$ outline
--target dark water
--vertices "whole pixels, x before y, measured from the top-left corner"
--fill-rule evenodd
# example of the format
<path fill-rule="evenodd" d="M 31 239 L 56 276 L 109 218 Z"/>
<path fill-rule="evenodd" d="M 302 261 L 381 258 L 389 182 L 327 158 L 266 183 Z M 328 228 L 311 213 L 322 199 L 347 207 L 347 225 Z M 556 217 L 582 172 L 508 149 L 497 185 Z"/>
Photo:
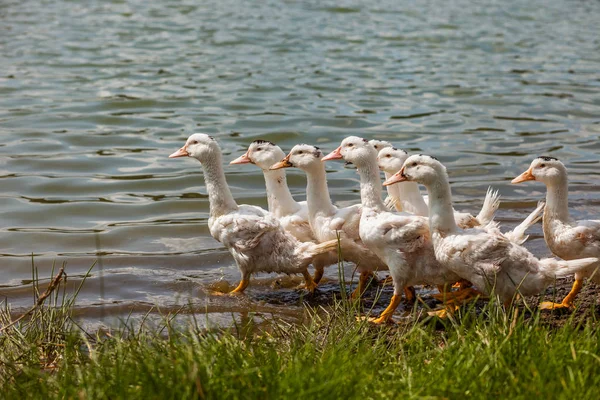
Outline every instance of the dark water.
<path fill-rule="evenodd" d="M 155 304 L 168 311 L 188 302 L 214 319 L 224 321 L 248 311 L 294 316 L 300 309 L 297 278 L 258 276 L 242 299 L 210 295 L 211 283 L 225 281 L 234 285 L 240 276 L 227 252 L 209 236 L 206 226 L 208 203 L 198 162 L 166 158 L 193 132 L 206 132 L 218 138 L 227 162 L 238 156 L 253 139 L 273 140 L 287 150 L 300 141 L 319 145 L 330 151 L 347 135 L 386 139 L 407 150 L 437 155 L 449 168 L 457 208 L 477 213 L 488 185 L 498 188 L 504 199 L 497 218 L 508 228 L 528 213 L 545 192 L 541 184 L 509 185 L 509 180 L 524 170 L 534 156 L 547 153 L 565 160 L 571 175 L 571 208 L 578 217 L 596 217 L 600 203 L 598 163 L 600 159 L 600 2 L 592 1 L 525 0 L 512 2 L 439 0 L 414 2 L 382 1 L 274 1 L 254 2 L 224 1 L 5 1 L 0 6 L 0 292 L 16 309 L 30 305 L 31 254 L 43 277 L 48 276 L 53 261 L 66 262 L 70 281 L 75 285 L 100 254 L 102 263 L 93 269 L 78 302 L 81 314 L 92 320 L 145 312 Z M 266 206 L 262 174 L 253 166 L 225 167 L 235 197 L 241 202 Z M 345 205 L 359 201 L 357 174 L 340 163 L 329 163 L 329 179 L 333 200 Z M 548 254 L 537 225 L 528 246 L 538 255 Z M 289 182 L 298 198 L 304 197 L 304 176 L 292 170 Z M 336 287 L 337 270 L 328 271 L 329 287 Z"/>

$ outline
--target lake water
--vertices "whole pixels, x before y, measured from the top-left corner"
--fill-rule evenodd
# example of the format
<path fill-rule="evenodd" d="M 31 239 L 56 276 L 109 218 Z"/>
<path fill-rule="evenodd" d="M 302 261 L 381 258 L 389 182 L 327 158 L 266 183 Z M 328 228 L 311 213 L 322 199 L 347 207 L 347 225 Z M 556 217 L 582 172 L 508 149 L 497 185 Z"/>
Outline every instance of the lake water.
<path fill-rule="evenodd" d="M 226 163 L 241 154 L 252 140 L 259 138 L 275 141 L 286 151 L 299 141 L 318 145 L 325 151 L 333 150 L 346 135 L 389 140 L 408 151 L 434 154 L 449 168 L 456 208 L 477 213 L 489 184 L 500 190 L 503 201 L 496 218 L 509 228 L 526 216 L 546 193 L 542 184 L 509 185 L 510 179 L 522 172 L 535 155 L 559 156 L 570 168 L 570 206 L 576 217 L 597 217 L 600 204 L 600 73 L 600 3 L 596 1 L 521 0 L 512 2 L 492 1 L 439 0 L 412 2 L 384 1 L 112 1 L 3 1 L 0 10 L 0 294 L 17 310 L 31 306 L 31 255 L 43 278 L 49 276 L 52 262 L 66 262 L 70 282 L 76 285 L 99 256 L 78 300 L 80 316 L 100 323 L 149 310 L 154 304 L 167 311 L 189 303 L 218 322 L 249 312 L 293 316 L 302 308 L 295 286 L 302 280 L 272 275 L 257 276 L 243 297 L 212 296 L 213 282 L 238 283 L 239 273 L 228 253 L 207 232 L 208 203 L 199 162 L 167 158 L 193 131 L 213 134 L 223 148 Z M 238 202 L 266 206 L 264 183 L 258 167 L 226 166 L 228 181 Z M 348 205 L 359 201 L 358 177 L 354 169 L 328 162 L 331 195 L 338 204 Z M 305 177 L 297 170 L 288 171 L 293 195 L 304 198 Z M 548 255 L 538 224 L 527 245 L 537 255 Z M 338 287 L 335 266 L 327 272 L 328 287 Z"/>

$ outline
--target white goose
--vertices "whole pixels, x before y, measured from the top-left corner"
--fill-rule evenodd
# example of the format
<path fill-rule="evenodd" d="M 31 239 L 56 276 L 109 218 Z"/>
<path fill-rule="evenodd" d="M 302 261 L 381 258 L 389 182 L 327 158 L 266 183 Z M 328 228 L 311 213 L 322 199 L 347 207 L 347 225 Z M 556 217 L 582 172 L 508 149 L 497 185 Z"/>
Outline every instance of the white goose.
<path fill-rule="evenodd" d="M 479 289 L 488 294 L 494 293 L 508 307 L 517 292 L 525 296 L 538 294 L 558 278 L 575 273 L 597 262 L 599 258 L 587 258 L 578 260 L 566 261 L 551 259 L 537 259 L 527 249 L 508 240 L 500 231 L 486 230 L 474 228 L 464 230 L 458 227 L 453 216 L 452 202 L 449 182 L 445 167 L 434 158 L 424 155 L 413 155 L 406 160 L 402 169 L 385 182 L 384 185 L 407 181 L 413 181 L 425 185 L 429 193 L 430 225 L 436 257 L 440 263 L 461 277 L 470 281 Z"/>
<path fill-rule="evenodd" d="M 527 171 L 514 179 L 511 183 L 518 183 L 531 180 L 536 180 L 545 184 L 547 188 L 546 203 L 543 220 L 543 229 L 545 241 L 552 252 L 559 257 L 568 260 L 572 260 L 587 257 L 600 257 L 600 220 L 583 220 L 575 221 L 570 217 L 568 207 L 568 178 L 567 169 L 561 161 L 553 157 L 542 156 L 534 159 Z M 545 302 L 540 305 L 541 308 L 549 309 L 560 308 L 572 308 L 577 295 L 581 290 L 584 278 L 592 278 L 594 282 L 600 283 L 600 264 L 595 264 L 576 273 L 574 284 L 569 294 L 563 299 L 561 303 Z"/>
<path fill-rule="evenodd" d="M 408 181 L 393 185 L 388 185 L 387 189 L 394 188 L 400 189 L 393 193 L 398 200 L 395 204 L 401 204 L 402 209 L 423 216 L 428 216 L 429 211 L 426 199 L 421 195 L 417 183 Z M 379 153 L 377 158 L 379 167 L 385 172 L 388 179 L 396 172 L 400 170 L 406 160 L 409 156 L 404 150 L 388 147 L 382 149 Z M 517 244 L 523 244 L 527 239 L 526 231 L 541 218 L 541 212 L 544 207 L 544 203 L 540 203 L 536 209 L 525 219 L 512 230 L 505 233 L 504 234 L 508 239 Z M 491 212 L 492 218 L 499 205 L 499 198 L 498 191 L 493 191 L 489 188 L 486 195 L 482 209 L 480 213 L 485 215 Z M 470 214 L 458 212 L 454 209 L 454 215 L 457 225 L 461 228 L 466 229 L 472 227 L 474 219 Z M 486 223 L 481 225 L 481 228 L 487 229 L 487 227 L 498 228 L 497 224 Z M 486 218 L 476 217 L 477 223 Z"/>
<path fill-rule="evenodd" d="M 307 176 L 307 200 L 309 215 L 309 221 L 318 243 L 336 239 L 338 233 L 343 237 L 351 240 L 354 245 L 344 244 L 343 253 L 344 260 L 354 262 L 360 272 L 359 284 L 352 297 L 359 297 L 362 293 L 365 285 L 373 271 L 384 270 L 388 269 L 384 262 L 372 252 L 360 241 L 359 232 L 359 226 L 361 211 L 361 206 L 357 205 L 341 208 L 336 207 L 331 201 L 327 183 L 325 167 L 321 161 L 323 155 L 320 149 L 314 146 L 305 144 L 300 144 L 293 147 L 289 154 L 282 160 L 271 167 L 271 169 L 277 169 L 289 167 L 296 167 L 304 171 Z"/>
<path fill-rule="evenodd" d="M 249 146 L 245 154 L 230 162 L 231 165 L 252 163 L 262 169 L 265 180 L 268 206 L 269 212 L 273 213 L 280 221 L 284 228 L 301 241 L 314 241 L 315 238 L 308 221 L 308 209 L 306 201 L 298 202 L 293 198 L 287 184 L 286 174 L 284 170 L 269 170 L 271 166 L 286 156 L 280 147 L 269 141 L 261 140 L 255 140 Z"/>
<path fill-rule="evenodd" d="M 391 186 L 388 186 L 388 194 L 391 187 L 390 203 L 394 204 L 396 208 L 423 216 L 428 216 L 428 198 L 422 196 L 416 182 L 405 182 L 400 185 Z M 493 220 L 495 212 L 498 210 L 500 203 L 498 191 L 494 191 L 490 186 L 486 194 L 482 208 L 476 217 L 468 213 L 454 210 L 454 216 L 458 226 L 465 228 L 480 226 L 485 226 Z M 387 179 L 401 168 L 404 162 L 408 158 L 408 154 L 403 150 L 392 147 L 383 147 L 378 154 L 378 164 L 385 174 Z"/>
<path fill-rule="evenodd" d="M 410 212 L 414 214 L 427 217 L 428 212 L 427 198 L 421 195 L 418 184 L 412 182 L 404 182 L 397 185 L 387 185 L 388 197 L 386 204 L 397 209 L 399 211 L 403 211 Z M 386 179 L 390 177 L 401 168 L 408 155 L 404 150 L 393 147 L 384 147 L 378 153 L 377 160 L 379 168 L 384 172 Z"/>
<path fill-rule="evenodd" d="M 284 158 L 285 154 L 280 147 L 269 141 L 261 140 L 255 140 L 250 145 L 246 153 L 234 160 L 229 164 L 254 164 L 261 168 L 265 178 L 268 206 L 269 211 L 278 218 L 285 230 L 289 232 L 299 240 L 303 242 L 316 241 L 308 219 L 308 207 L 306 201 L 298 202 L 293 198 L 288 187 L 285 170 L 269 170 L 271 166 Z M 338 259 L 337 253 L 327 253 L 314 258 L 315 275 L 313 279 L 318 285 L 323 275 L 325 266 L 337 263 Z"/>
<path fill-rule="evenodd" d="M 436 260 L 429 230 L 427 218 L 404 212 L 394 213 L 387 210 L 381 198 L 382 187 L 377 162 L 377 150 L 366 140 L 353 135 L 343 140 L 340 146 L 322 160 L 342 159 L 355 165 L 360 176 L 362 211 L 360 222 L 360 237 L 365 245 L 388 265 L 394 284 L 394 294 L 389 305 L 373 323 L 383 323 L 389 321 L 401 300 L 402 289 L 407 285 L 426 284 L 443 285 L 447 283 L 452 284 L 461 278 L 443 267 Z"/>
<path fill-rule="evenodd" d="M 237 205 L 227 184 L 222 166 L 222 157 L 220 148 L 213 138 L 205 134 L 195 133 L 189 137 L 184 146 L 169 156 L 171 158 L 191 156 L 201 162 L 210 206 L 210 216 L 208 223 L 211 235 L 228 249 L 240 270 L 242 277 L 241 281 L 232 293 L 242 293 L 248 285 L 251 274 L 257 272 L 300 273 L 305 277 L 307 290 L 312 291 L 317 287 L 306 269 L 316 255 L 337 250 L 338 242 L 334 240 L 317 244 L 310 242 L 300 242 L 286 231 L 275 216 L 259 207 L 250 205 Z"/>
<path fill-rule="evenodd" d="M 424 207 L 420 210 L 413 210 L 410 203 L 406 205 L 410 208 L 403 208 L 403 204 L 399 201 L 400 197 L 398 192 L 400 189 L 399 185 L 393 185 L 386 187 L 387 195 L 384 202 L 388 209 L 402 212 L 404 211 L 423 216 L 422 212 L 427 212 L 427 206 L 424 202 L 422 196 L 414 202 L 417 204 L 419 199 L 421 203 L 424 203 Z M 375 148 L 378 153 L 384 149 L 393 149 L 397 151 L 391 143 L 387 141 L 373 139 L 368 142 Z M 386 179 L 391 175 L 380 167 L 383 171 Z M 398 150 L 403 153 L 403 150 Z M 392 174 L 397 171 L 396 169 Z"/>

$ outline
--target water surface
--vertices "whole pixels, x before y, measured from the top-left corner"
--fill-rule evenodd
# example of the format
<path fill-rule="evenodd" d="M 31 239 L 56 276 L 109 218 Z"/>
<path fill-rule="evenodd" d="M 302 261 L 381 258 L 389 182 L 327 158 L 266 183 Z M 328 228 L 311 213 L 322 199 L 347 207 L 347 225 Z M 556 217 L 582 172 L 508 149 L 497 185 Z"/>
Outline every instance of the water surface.
<path fill-rule="evenodd" d="M 600 156 L 599 2 L 544 0 L 507 2 L 462 0 L 407 2 L 325 1 L 161 1 L 43 1 L 4 1 L 0 11 L 0 272 L 0 294 L 17 309 L 31 305 L 31 255 L 42 276 L 48 276 L 53 261 L 66 262 L 70 283 L 77 283 L 96 259 L 102 261 L 92 271 L 78 302 L 81 314 L 95 320 L 145 312 L 155 304 L 168 311 L 189 303 L 219 321 L 251 311 L 291 317 L 301 309 L 300 279 L 260 274 L 242 298 L 211 295 L 214 281 L 235 284 L 240 276 L 228 253 L 207 233 L 208 204 L 200 167 L 194 160 L 168 159 L 168 155 L 182 145 L 189 134 L 200 131 L 215 136 L 223 148 L 226 163 L 237 156 L 256 138 L 272 140 L 288 150 L 298 142 L 317 144 L 329 152 L 347 135 L 386 139 L 407 150 L 435 155 L 449 167 L 456 208 L 477 213 L 489 184 L 500 190 L 503 200 L 497 219 L 508 228 L 524 217 L 545 194 L 541 184 L 510 185 L 508 181 L 525 169 L 534 156 L 545 154 L 561 158 L 570 169 L 570 207 L 576 217 L 597 217 L 600 203 L 598 163 Z M 255 166 L 226 166 L 228 181 L 238 202 L 266 206 L 263 176 Z M 340 163 L 328 163 L 331 194 L 337 204 L 346 205 L 358 202 L 358 175 Z M 305 178 L 299 171 L 290 170 L 289 182 L 296 198 L 304 198 Z M 549 254 L 537 225 L 527 246 L 540 256 Z M 337 272 L 334 267 L 327 272 L 329 291 L 337 287 Z"/>

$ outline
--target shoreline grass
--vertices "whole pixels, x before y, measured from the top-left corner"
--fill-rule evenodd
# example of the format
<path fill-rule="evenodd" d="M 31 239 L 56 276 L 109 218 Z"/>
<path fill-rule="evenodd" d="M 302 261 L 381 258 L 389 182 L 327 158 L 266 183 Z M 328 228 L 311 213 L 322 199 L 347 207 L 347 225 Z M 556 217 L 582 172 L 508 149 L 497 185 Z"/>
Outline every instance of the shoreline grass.
<path fill-rule="evenodd" d="M 595 311 L 557 327 L 545 323 L 539 312 L 516 307 L 507 314 L 492 302 L 481 310 L 463 309 L 454 317 L 444 321 L 411 317 L 396 325 L 380 327 L 356 319 L 360 311 L 348 301 L 337 301 L 329 308 L 306 309 L 304 324 L 291 324 L 273 317 L 266 326 L 237 326 L 233 329 L 202 329 L 193 315 L 185 315 L 185 323 L 173 323 L 174 314 L 164 315 L 161 326 L 128 327 L 126 322 L 111 334 L 106 332 L 83 332 L 72 317 L 76 293 L 67 294 L 63 281 L 49 297 L 49 304 L 37 307 L 30 316 L 0 333 L 0 382 L 3 398 L 77 398 L 81 399 L 154 398 L 237 398 L 241 399 L 268 398 L 388 398 L 401 396 L 411 398 L 539 398 L 600 398 L 600 331 Z M 7 305 L 0 313 L 0 324 L 5 327 L 12 319 Z M 39 282 L 36 278 L 32 286 L 39 299 Z"/>

